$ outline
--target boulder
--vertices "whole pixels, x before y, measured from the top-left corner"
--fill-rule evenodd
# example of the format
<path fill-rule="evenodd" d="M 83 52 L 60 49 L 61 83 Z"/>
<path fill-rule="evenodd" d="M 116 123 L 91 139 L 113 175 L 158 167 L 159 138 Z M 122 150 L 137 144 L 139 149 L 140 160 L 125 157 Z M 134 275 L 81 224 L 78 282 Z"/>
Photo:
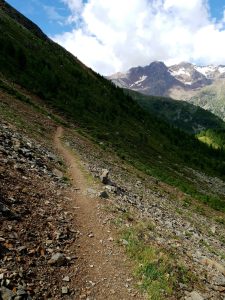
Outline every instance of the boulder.
<path fill-rule="evenodd" d="M 101 176 L 100 177 L 102 183 L 104 184 L 108 184 L 109 178 L 108 180 L 109 171 L 107 169 L 103 169 L 102 172 Z"/>

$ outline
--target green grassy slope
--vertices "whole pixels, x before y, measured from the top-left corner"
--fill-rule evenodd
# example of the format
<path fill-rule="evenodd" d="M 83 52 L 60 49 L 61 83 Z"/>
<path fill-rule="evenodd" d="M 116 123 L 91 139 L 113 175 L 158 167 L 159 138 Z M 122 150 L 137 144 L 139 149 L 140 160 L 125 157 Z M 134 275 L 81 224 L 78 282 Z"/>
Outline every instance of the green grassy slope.
<path fill-rule="evenodd" d="M 222 80 L 218 80 L 216 81 L 211 85 L 203 88 L 198 92 L 191 99 L 187 100 L 189 102 L 204 108 L 212 112 L 216 115 L 218 116 L 225 121 L 225 83 L 224 79 Z"/>
<path fill-rule="evenodd" d="M 149 112 L 165 120 L 174 126 L 183 130 L 191 134 L 195 134 L 201 132 L 202 130 L 213 129 L 213 130 L 224 129 L 225 131 L 225 123 L 218 117 L 212 113 L 199 107 L 184 101 L 172 100 L 174 99 L 154 96 L 149 96 L 138 93 L 130 90 L 126 90 L 127 93 L 140 104 L 141 108 L 142 107 Z"/>
<path fill-rule="evenodd" d="M 198 139 L 202 141 L 216 149 L 220 149 L 218 148 L 225 150 L 225 130 L 223 129 L 209 129 L 201 132 L 197 135 Z"/>
<path fill-rule="evenodd" d="M 124 94 L 123 90 L 116 87 L 111 83 L 85 66 L 73 56 L 61 47 L 48 39 L 31 23 L 6 5 L 3 0 L 0 0 L 0 58 L 1 88 L 15 95 L 23 101 L 24 97 L 17 92 L 15 86 L 9 82 L 17 83 L 31 92 L 41 97 L 47 105 L 55 108 L 94 140 L 101 143 L 103 147 L 109 148 L 137 167 L 172 184 L 179 186 L 187 192 L 195 193 L 195 187 L 179 173 L 174 171 L 179 163 L 180 170 L 186 165 L 220 177 L 225 176 L 225 170 L 224 166 L 225 156 L 224 152 L 220 150 L 214 150 L 206 146 L 193 137 L 156 118 L 143 110 L 129 95 Z M 213 205 L 217 208 L 225 206 L 219 199 L 218 205 Z M 28 103 L 30 99 L 25 99 Z M 5 4 L 7 9 L 3 8 Z"/>

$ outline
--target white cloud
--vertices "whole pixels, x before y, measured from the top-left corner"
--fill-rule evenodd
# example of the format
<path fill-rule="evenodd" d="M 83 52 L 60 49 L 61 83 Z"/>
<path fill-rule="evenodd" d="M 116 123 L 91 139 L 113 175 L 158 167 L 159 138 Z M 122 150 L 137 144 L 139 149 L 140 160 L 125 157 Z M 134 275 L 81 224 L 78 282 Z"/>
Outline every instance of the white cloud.
<path fill-rule="evenodd" d="M 67 23 L 72 24 L 70 23 L 75 23 L 80 21 L 80 15 L 84 6 L 83 1 L 81 0 L 59 0 L 66 5 L 67 5 L 71 12 L 71 15 L 68 17 L 67 22 Z"/>
<path fill-rule="evenodd" d="M 71 15 L 68 22 L 76 22 L 72 31 L 53 37 L 56 41 L 74 54 L 87 65 L 97 71 L 103 74 L 110 74 L 119 71 L 123 71 L 133 66 L 149 64 L 153 60 L 161 60 L 167 63 L 177 63 L 181 61 L 190 61 L 205 64 L 215 63 L 220 64 L 225 64 L 225 40 L 224 19 L 217 23 L 210 18 L 210 13 L 207 0 L 112 0 L 89 0 L 84 3 L 80 0 L 61 0 L 70 7 Z"/>
<path fill-rule="evenodd" d="M 83 1 L 81 0 L 61 0 L 61 2 L 67 5 L 73 14 L 76 13 L 82 9 L 83 5 Z"/>

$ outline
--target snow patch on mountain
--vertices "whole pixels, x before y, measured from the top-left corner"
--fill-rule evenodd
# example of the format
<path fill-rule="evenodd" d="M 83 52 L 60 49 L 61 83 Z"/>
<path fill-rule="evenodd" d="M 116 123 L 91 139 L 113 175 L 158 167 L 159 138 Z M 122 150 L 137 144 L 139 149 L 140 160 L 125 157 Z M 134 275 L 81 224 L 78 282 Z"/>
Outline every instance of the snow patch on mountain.
<path fill-rule="evenodd" d="M 217 67 L 215 66 L 209 65 L 211 66 L 195 66 L 195 69 L 200 73 L 207 77 L 207 78 L 212 76 L 214 72 L 215 73 L 217 69 Z"/>
<path fill-rule="evenodd" d="M 177 76 L 184 75 L 191 77 L 189 76 L 191 76 L 189 72 L 182 67 L 183 68 L 181 68 L 177 70 L 169 70 L 170 74 L 175 77 Z"/>
<path fill-rule="evenodd" d="M 222 74 L 224 74 L 225 72 L 225 66 L 219 66 L 218 71 Z"/>
<path fill-rule="evenodd" d="M 141 85 L 141 84 L 147 77 L 148 76 L 144 75 L 140 77 L 139 80 L 130 85 L 130 87 L 132 87 L 136 85 Z"/>
<path fill-rule="evenodd" d="M 225 66 L 216 66 L 210 65 L 208 66 L 195 66 L 195 68 L 197 71 L 205 76 L 207 77 L 205 78 L 214 78 L 220 76 L 220 75 L 225 73 Z"/>

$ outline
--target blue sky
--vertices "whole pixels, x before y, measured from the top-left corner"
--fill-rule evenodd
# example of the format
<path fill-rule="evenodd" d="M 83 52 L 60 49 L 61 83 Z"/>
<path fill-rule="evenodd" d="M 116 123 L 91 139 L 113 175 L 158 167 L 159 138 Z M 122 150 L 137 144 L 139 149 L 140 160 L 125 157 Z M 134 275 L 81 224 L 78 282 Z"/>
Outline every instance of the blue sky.
<path fill-rule="evenodd" d="M 223 16 L 223 12 L 225 5 L 225 1 L 223 0 L 209 0 L 210 10 L 212 17 L 217 18 L 215 19 L 220 20 Z"/>
<path fill-rule="evenodd" d="M 100 73 L 106 75 L 120 71 L 125 71 L 131 67 L 141 65 L 146 65 L 155 60 L 163 61 L 168 65 L 186 61 L 202 65 L 215 64 L 225 64 L 225 0 L 220 0 L 5 0 L 38 25 L 45 33 L 72 53 L 88 66 Z"/>
<path fill-rule="evenodd" d="M 8 0 L 7 2 L 14 7 L 39 26 L 46 34 L 51 36 L 57 34 L 63 33 L 63 32 L 71 30 L 74 27 L 70 24 L 67 24 L 66 19 L 70 16 L 70 11 L 68 7 L 62 2 L 58 0 Z"/>
<path fill-rule="evenodd" d="M 70 11 L 67 5 L 64 4 L 63 1 L 57 0 L 6 0 L 10 4 L 30 19 L 41 27 L 42 30 L 48 35 L 52 36 L 68 31 L 72 30 L 74 24 L 69 24 L 65 21 L 70 15 Z M 212 17 L 218 20 L 223 17 L 223 10 L 225 6 L 225 0 L 209 0 L 210 12 Z M 189 1 L 191 0 L 184 0 Z"/>

